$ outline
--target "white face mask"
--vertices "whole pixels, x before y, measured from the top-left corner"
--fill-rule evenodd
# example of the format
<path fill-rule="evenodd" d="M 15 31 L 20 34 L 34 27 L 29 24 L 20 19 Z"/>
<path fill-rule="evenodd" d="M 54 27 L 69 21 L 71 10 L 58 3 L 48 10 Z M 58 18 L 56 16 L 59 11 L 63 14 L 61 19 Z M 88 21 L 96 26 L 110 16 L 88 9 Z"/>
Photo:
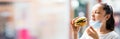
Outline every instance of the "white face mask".
<path fill-rule="evenodd" d="M 99 29 L 101 26 L 101 22 L 100 21 L 96 21 L 90 20 L 90 26 L 92 26 L 96 29 Z"/>

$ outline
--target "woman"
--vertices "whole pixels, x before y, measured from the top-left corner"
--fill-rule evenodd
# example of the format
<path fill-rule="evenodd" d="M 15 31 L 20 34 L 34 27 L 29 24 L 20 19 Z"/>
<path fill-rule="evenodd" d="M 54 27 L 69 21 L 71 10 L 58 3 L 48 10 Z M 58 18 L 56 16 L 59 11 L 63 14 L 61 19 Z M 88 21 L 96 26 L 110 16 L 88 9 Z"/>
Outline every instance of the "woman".
<path fill-rule="evenodd" d="M 97 22 L 95 21 L 99 21 L 101 25 L 100 26 L 100 27 L 96 29 L 92 26 L 90 25 L 85 31 L 82 36 L 82 37 L 79 38 L 82 39 L 120 39 L 119 36 L 115 31 L 114 33 L 114 24 L 113 11 L 112 7 L 108 5 L 105 3 L 100 3 L 94 6 L 92 11 L 91 20 Z M 74 34 L 74 39 L 78 39 L 78 37 L 79 39 L 78 34 L 80 27 L 75 27 L 74 24 L 75 19 L 77 19 L 76 17 L 73 21 L 72 19 L 72 27 Z"/>

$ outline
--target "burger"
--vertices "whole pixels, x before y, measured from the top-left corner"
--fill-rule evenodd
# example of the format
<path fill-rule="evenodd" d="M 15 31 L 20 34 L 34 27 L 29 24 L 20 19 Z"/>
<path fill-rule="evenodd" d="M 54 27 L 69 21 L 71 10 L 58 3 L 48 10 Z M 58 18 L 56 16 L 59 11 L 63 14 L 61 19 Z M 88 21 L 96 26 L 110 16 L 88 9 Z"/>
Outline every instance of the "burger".
<path fill-rule="evenodd" d="M 87 23 L 87 18 L 85 17 L 81 17 L 75 20 L 75 24 L 76 28 L 78 26 L 85 26 Z"/>

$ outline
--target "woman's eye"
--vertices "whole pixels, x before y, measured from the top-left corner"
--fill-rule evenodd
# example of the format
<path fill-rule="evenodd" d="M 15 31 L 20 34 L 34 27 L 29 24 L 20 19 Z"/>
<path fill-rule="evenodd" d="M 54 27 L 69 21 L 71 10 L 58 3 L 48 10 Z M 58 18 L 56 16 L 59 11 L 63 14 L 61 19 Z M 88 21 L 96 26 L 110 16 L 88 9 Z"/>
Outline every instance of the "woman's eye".
<path fill-rule="evenodd" d="M 95 12 L 96 14 L 100 14 L 100 12 Z"/>

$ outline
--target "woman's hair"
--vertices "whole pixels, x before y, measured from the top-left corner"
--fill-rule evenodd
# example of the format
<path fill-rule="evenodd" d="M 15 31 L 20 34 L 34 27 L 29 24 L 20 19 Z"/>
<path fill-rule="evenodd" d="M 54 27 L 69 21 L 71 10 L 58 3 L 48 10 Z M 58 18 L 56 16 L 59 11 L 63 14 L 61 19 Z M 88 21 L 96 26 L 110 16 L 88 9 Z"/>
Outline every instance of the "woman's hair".
<path fill-rule="evenodd" d="M 104 9 L 106 13 L 107 14 L 105 15 L 110 14 L 110 18 L 106 21 L 106 29 L 112 31 L 114 30 L 114 21 L 115 23 L 113 16 L 113 10 L 111 6 L 105 3 L 100 3 L 103 7 L 103 11 Z"/>

